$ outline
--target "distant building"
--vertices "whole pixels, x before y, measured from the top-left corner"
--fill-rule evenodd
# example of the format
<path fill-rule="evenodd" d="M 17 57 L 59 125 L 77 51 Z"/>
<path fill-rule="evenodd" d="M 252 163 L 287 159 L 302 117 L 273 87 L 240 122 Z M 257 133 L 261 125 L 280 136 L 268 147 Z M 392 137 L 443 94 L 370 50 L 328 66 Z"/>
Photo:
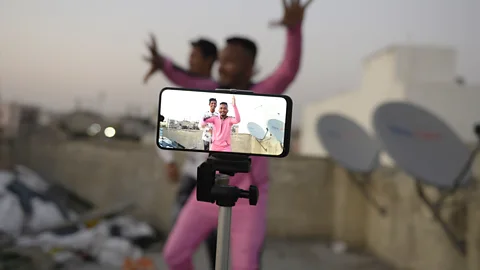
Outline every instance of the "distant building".
<path fill-rule="evenodd" d="M 194 122 L 189 121 L 185 120 L 181 121 L 180 120 L 180 125 L 182 129 L 193 129 L 194 125 Z"/>
<path fill-rule="evenodd" d="M 106 127 L 111 124 L 104 117 L 99 114 L 95 112 L 89 111 L 74 111 L 65 115 L 59 119 L 58 123 L 60 128 L 66 132 L 72 135 L 77 136 L 81 136 L 93 134 L 95 135 L 99 133 Z M 94 126 L 93 131 L 91 130 Z"/>
<path fill-rule="evenodd" d="M 326 156 L 326 152 L 319 141 L 316 130 L 318 120 L 323 115 L 329 113 L 339 113 L 354 120 L 365 128 L 369 132 L 373 134 L 372 123 L 372 115 L 377 106 L 386 101 L 397 100 L 408 101 L 419 105 L 431 111 L 444 120 L 455 130 L 464 141 L 468 143 L 476 140 L 473 130 L 473 124 L 479 120 L 480 110 L 478 103 L 480 99 L 480 85 L 469 85 L 460 77 L 456 73 L 456 53 L 455 49 L 429 46 L 408 46 L 396 45 L 385 48 L 366 57 L 363 64 L 363 76 L 361 84 L 358 89 L 307 105 L 303 112 L 303 120 L 300 138 L 300 153 L 309 156 Z"/>

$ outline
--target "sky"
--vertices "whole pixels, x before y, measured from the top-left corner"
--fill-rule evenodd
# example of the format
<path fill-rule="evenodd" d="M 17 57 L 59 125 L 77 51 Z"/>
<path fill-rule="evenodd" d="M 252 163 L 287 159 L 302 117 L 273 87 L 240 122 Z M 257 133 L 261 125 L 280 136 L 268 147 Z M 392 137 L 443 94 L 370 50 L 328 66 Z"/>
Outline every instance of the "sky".
<path fill-rule="evenodd" d="M 234 116 L 234 111 L 232 107 L 232 95 L 222 93 L 216 94 L 201 92 L 196 92 L 177 90 L 165 90 L 161 96 L 161 107 L 160 105 L 161 114 L 167 119 L 195 121 L 200 121 L 205 113 L 209 110 L 209 99 L 214 97 L 217 101 L 217 112 L 221 102 L 227 102 L 229 109 L 228 116 Z M 250 121 L 256 123 L 266 131 L 267 125 L 267 121 L 271 119 L 278 119 L 284 123 L 287 107 L 285 99 L 278 97 L 265 97 L 245 95 L 235 95 L 237 107 L 242 121 L 238 124 L 239 128 L 239 133 L 248 133 L 247 125 Z"/>
<path fill-rule="evenodd" d="M 172 1 L 150 0 L 90 0 L 76 1 L 54 0 L 0 0 L 0 93 L 4 100 L 16 100 L 44 105 L 53 110 L 69 110 L 76 104 L 107 113 L 120 113 L 135 107 L 144 113 L 154 114 L 159 90 L 172 85 L 159 73 L 145 86 L 141 80 L 148 67 L 142 60 L 142 55 L 147 53 L 145 46 L 149 31 L 156 34 L 160 51 L 182 65 L 186 66 L 189 52 L 189 41 L 200 36 L 211 38 L 222 48 L 224 38 L 233 34 L 241 34 L 253 38 L 259 46 L 258 65 L 259 73 L 255 80 L 262 79 L 272 72 L 281 60 L 285 44 L 285 30 L 268 28 L 268 21 L 282 17 L 281 0 L 194 0 Z M 301 121 L 302 105 L 358 88 L 362 73 L 362 59 L 368 54 L 394 43 L 411 43 L 455 47 L 458 52 L 458 73 L 466 78 L 467 83 L 479 83 L 480 65 L 480 37 L 478 27 L 480 23 L 480 0 L 314 0 L 306 12 L 303 29 L 304 37 L 303 55 L 300 73 L 286 93 L 294 100 L 294 126 L 298 126 Z"/>

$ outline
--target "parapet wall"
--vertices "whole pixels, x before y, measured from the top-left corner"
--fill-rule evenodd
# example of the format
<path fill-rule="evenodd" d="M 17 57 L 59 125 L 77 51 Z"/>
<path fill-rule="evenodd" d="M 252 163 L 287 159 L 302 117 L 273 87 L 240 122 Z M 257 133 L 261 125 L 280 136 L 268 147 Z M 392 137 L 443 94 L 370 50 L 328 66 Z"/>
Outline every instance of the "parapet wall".
<path fill-rule="evenodd" d="M 268 235 L 272 237 L 317 238 L 344 240 L 350 247 L 366 249 L 401 269 L 424 270 L 480 270 L 480 198 L 478 191 L 472 191 L 469 196 L 460 195 L 447 205 L 442 214 L 459 235 L 468 240 L 468 255 L 464 258 L 456 251 L 416 193 L 413 180 L 404 173 L 397 170 L 380 169 L 371 175 L 368 190 L 388 212 L 382 217 L 367 202 L 357 187 L 349 181 L 344 170 L 325 159 L 306 158 L 292 155 L 284 159 L 271 159 L 269 171 L 271 176 L 268 215 Z M 107 143 L 77 142 L 61 140 L 51 141 L 36 139 L 32 142 L 31 155 L 22 154 L 25 163 L 42 174 L 74 191 L 98 206 L 107 206 L 120 200 L 132 200 L 137 204 L 136 215 L 167 231 L 170 227 L 171 204 L 176 191 L 176 184 L 169 183 L 165 175 L 162 162 L 157 156 L 153 147 L 134 144 L 113 142 Z M 182 153 L 175 153 L 179 163 L 184 159 Z M 439 195 L 433 190 L 428 190 L 428 195 L 434 197 Z M 480 168 L 479 160 L 474 168 Z"/>
<path fill-rule="evenodd" d="M 260 141 L 254 137 L 249 134 L 242 133 L 240 134 L 232 134 L 231 140 L 232 144 L 232 151 L 234 152 L 253 153 L 275 155 L 278 155 L 282 153 L 282 149 L 280 143 L 273 137 L 268 136 L 264 139 Z M 164 129 L 163 134 L 165 136 L 176 141 L 181 144 L 185 146 L 193 146 L 199 149 L 203 149 L 202 135 L 202 131 L 198 130 L 188 130 L 168 129 Z"/>
<path fill-rule="evenodd" d="M 176 184 L 169 182 L 166 176 L 163 162 L 157 155 L 154 146 L 117 142 L 101 143 L 59 140 L 53 141 L 44 141 L 40 140 L 33 140 L 30 155 L 23 154 L 21 160 L 44 176 L 64 186 L 98 206 L 107 206 L 119 201 L 132 200 L 137 204 L 136 215 L 151 222 L 164 231 L 168 231 L 170 227 L 172 201 L 176 193 Z M 289 157 L 284 159 L 272 159 L 270 166 L 271 177 L 268 222 L 268 232 L 271 236 L 308 238 L 309 237 L 328 237 L 331 233 L 331 220 L 324 215 L 319 215 L 317 211 L 328 212 L 331 207 L 331 193 L 321 179 L 326 178 L 320 175 L 325 172 L 326 161 L 297 157 Z M 180 165 L 183 161 L 184 153 L 175 152 L 175 156 Z M 311 198 L 317 198 L 313 208 Z"/>

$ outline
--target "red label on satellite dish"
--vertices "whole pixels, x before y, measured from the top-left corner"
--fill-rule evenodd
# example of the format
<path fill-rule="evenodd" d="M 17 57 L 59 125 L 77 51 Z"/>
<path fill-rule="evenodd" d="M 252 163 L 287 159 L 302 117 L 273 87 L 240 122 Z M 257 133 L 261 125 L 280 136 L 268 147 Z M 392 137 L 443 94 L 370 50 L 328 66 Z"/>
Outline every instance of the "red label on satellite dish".
<path fill-rule="evenodd" d="M 436 140 L 441 138 L 441 134 L 437 132 L 425 131 L 413 131 L 409 130 L 409 129 L 394 125 L 389 125 L 388 128 L 391 132 L 397 135 L 413 138 L 417 138 L 430 141 L 432 140 Z"/>

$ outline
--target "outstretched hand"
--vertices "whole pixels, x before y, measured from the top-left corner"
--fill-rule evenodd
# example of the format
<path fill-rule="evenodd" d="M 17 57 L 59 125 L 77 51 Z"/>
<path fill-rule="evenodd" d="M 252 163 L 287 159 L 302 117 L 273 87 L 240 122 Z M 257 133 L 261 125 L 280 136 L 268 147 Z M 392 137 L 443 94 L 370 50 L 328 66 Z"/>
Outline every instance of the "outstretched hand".
<path fill-rule="evenodd" d="M 234 95 L 232 95 L 232 105 L 235 106 L 236 106 L 236 100 Z"/>
<path fill-rule="evenodd" d="M 310 5 L 313 0 L 307 0 L 305 4 L 301 6 L 300 0 L 283 0 L 284 14 L 281 20 L 274 21 L 269 24 L 274 27 L 279 26 L 292 27 L 302 22 L 304 17 L 304 12 L 306 8 Z"/>
<path fill-rule="evenodd" d="M 144 57 L 144 60 L 150 63 L 150 69 L 144 77 L 144 83 L 147 83 L 149 79 L 156 71 L 161 69 L 163 65 L 163 57 L 158 53 L 156 39 L 154 35 L 150 33 L 150 43 L 147 42 L 146 45 L 150 53 L 150 57 Z"/>

